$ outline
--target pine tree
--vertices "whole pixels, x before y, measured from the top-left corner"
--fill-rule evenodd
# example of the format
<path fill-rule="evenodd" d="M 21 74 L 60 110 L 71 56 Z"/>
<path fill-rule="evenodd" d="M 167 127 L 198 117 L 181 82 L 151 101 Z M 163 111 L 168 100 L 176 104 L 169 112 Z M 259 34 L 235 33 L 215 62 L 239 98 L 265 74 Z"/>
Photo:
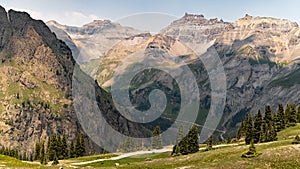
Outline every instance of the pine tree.
<path fill-rule="evenodd" d="M 265 114 L 263 123 L 262 127 L 263 125 L 263 135 L 262 140 L 263 142 L 267 142 L 277 140 L 277 134 L 273 119 L 272 114 L 272 113 L 271 109 L 269 105 L 267 105 L 265 109 Z"/>
<path fill-rule="evenodd" d="M 189 147 L 188 149 L 189 153 L 195 153 L 199 151 L 199 144 L 198 131 L 198 127 L 195 125 L 193 125 L 187 136 L 189 137 L 187 137 L 188 139 L 188 147 Z"/>
<path fill-rule="evenodd" d="M 267 105 L 265 109 L 265 114 L 264 119 L 265 123 L 270 124 L 274 123 L 273 122 L 272 115 L 272 113 L 270 105 Z"/>
<path fill-rule="evenodd" d="M 28 161 L 27 158 L 26 152 L 24 152 L 22 156 L 22 160 L 24 161 Z"/>
<path fill-rule="evenodd" d="M 69 157 L 72 158 L 76 157 L 76 150 L 73 142 L 70 143 L 69 152 L 70 153 Z"/>
<path fill-rule="evenodd" d="M 75 148 L 76 152 L 75 150 L 76 157 L 80 157 L 84 155 L 85 153 L 85 143 L 84 138 L 82 134 L 79 134 L 77 138 L 76 145 L 75 143 Z"/>
<path fill-rule="evenodd" d="M 181 154 L 184 155 L 197 152 L 198 151 L 199 151 L 198 128 L 196 125 L 193 125 L 186 136 L 176 145 L 173 148 L 172 156 L 173 155 Z"/>
<path fill-rule="evenodd" d="M 52 165 L 58 165 L 59 163 L 56 151 L 54 154 L 54 157 Z"/>
<path fill-rule="evenodd" d="M 34 160 L 39 160 L 40 158 L 39 159 L 40 153 L 40 149 L 41 149 L 39 141 L 38 143 L 37 141 L 35 145 L 34 156 Z"/>
<path fill-rule="evenodd" d="M 58 158 L 59 159 L 63 159 L 63 154 L 62 151 L 63 153 L 62 148 L 62 140 L 60 136 L 58 135 L 57 134 L 56 147 L 56 154 Z"/>
<path fill-rule="evenodd" d="M 237 135 L 238 136 L 236 136 L 238 140 L 242 137 L 244 136 L 245 130 L 245 124 L 244 119 L 242 119 L 241 124 L 242 125 L 238 128 Z"/>
<path fill-rule="evenodd" d="M 253 122 L 252 117 L 251 115 L 247 113 L 246 116 L 246 122 L 245 126 L 246 124 L 245 135 L 245 142 L 246 144 L 250 144 L 250 143 L 253 138 Z"/>
<path fill-rule="evenodd" d="M 181 155 L 180 148 L 179 144 L 176 144 L 173 148 L 172 156 L 177 156 Z"/>
<path fill-rule="evenodd" d="M 242 154 L 242 157 L 246 158 L 250 158 L 255 157 L 261 154 L 262 153 L 257 153 L 256 148 L 255 148 L 253 140 L 250 142 L 249 150 L 246 152 Z"/>
<path fill-rule="evenodd" d="M 47 163 L 47 159 L 45 153 L 45 146 L 44 142 L 41 143 L 40 152 L 40 157 L 39 155 L 40 162 L 42 165 L 46 165 Z"/>
<path fill-rule="evenodd" d="M 289 121 L 291 112 L 291 108 L 289 104 L 287 104 L 285 111 L 285 119 L 284 117 L 285 121 L 286 127 L 289 127 Z"/>
<path fill-rule="evenodd" d="M 85 141 L 83 135 L 81 135 L 81 140 L 80 144 L 81 150 L 81 155 L 84 156 L 86 152 L 86 148 Z"/>
<path fill-rule="evenodd" d="M 229 144 L 231 143 L 231 138 L 229 134 L 228 134 L 226 138 L 226 143 Z"/>
<path fill-rule="evenodd" d="M 213 141 L 213 136 L 211 135 L 208 139 L 207 141 L 206 150 L 211 150 L 212 149 Z"/>
<path fill-rule="evenodd" d="M 47 154 L 50 161 L 53 161 L 54 159 L 54 154 L 57 153 L 58 153 L 57 142 L 57 137 L 55 134 L 51 136 L 48 140 L 49 140 L 48 143 L 48 149 Z"/>
<path fill-rule="evenodd" d="M 260 109 L 256 115 L 255 114 L 254 122 L 253 135 L 253 139 L 254 143 L 257 143 L 261 141 L 262 133 L 262 124 L 263 122 L 261 110 Z"/>
<path fill-rule="evenodd" d="M 176 137 L 176 143 L 174 144 L 178 144 L 184 137 L 184 129 L 183 125 L 180 125 L 178 129 L 178 131 Z"/>
<path fill-rule="evenodd" d="M 61 149 L 62 153 L 61 151 L 62 155 L 62 159 L 66 159 L 68 156 L 68 148 L 66 136 L 64 133 L 63 135 L 61 147 L 62 151 Z"/>
<path fill-rule="evenodd" d="M 279 104 L 279 106 L 277 112 L 277 117 L 275 121 L 276 125 L 276 131 L 278 132 L 284 129 L 285 129 L 285 125 L 286 125 L 285 121 L 285 117 L 284 108 L 282 104 Z"/>
<path fill-rule="evenodd" d="M 296 105 L 294 104 L 290 106 L 290 115 L 288 120 L 289 122 L 289 126 L 295 126 L 295 125 L 297 122 L 297 116 Z"/>
<path fill-rule="evenodd" d="M 153 131 L 152 136 L 152 148 L 155 149 L 161 149 L 162 147 L 162 140 L 160 132 L 160 127 L 158 126 L 156 126 Z"/>

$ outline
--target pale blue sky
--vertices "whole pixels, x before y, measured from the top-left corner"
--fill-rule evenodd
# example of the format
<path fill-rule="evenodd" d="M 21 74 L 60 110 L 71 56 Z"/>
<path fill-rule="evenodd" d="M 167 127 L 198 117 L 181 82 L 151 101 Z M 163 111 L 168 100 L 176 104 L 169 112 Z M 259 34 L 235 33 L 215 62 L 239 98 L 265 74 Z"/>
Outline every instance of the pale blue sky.
<path fill-rule="evenodd" d="M 0 5 L 8 9 L 13 8 L 13 9 L 26 11 L 30 13 L 32 17 L 46 21 L 51 20 L 55 20 L 63 24 L 80 26 L 95 19 L 109 19 L 114 21 L 118 19 L 135 13 L 152 12 L 161 12 L 179 17 L 183 16 L 185 12 L 199 14 L 204 14 L 205 17 L 210 18 L 221 18 L 225 21 L 234 21 L 242 17 L 247 13 L 254 16 L 267 16 L 287 19 L 300 23 L 300 1 L 296 0 L 253 0 L 249 1 L 243 0 L 209 0 L 205 1 L 197 0 L 122 0 L 53 0 L 0 0 Z"/>

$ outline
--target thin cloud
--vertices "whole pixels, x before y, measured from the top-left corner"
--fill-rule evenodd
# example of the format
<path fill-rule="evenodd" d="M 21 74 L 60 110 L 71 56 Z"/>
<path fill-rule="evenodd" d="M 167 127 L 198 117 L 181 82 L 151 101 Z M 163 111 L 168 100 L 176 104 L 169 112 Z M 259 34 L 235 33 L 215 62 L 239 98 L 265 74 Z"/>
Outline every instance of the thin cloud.
<path fill-rule="evenodd" d="M 84 24 L 85 24 L 91 21 L 99 19 L 99 17 L 93 14 L 91 14 L 87 15 L 80 12 L 74 11 L 72 12 L 65 12 L 64 15 L 65 16 L 62 20 L 61 18 L 61 22 L 68 25 L 81 26 Z"/>

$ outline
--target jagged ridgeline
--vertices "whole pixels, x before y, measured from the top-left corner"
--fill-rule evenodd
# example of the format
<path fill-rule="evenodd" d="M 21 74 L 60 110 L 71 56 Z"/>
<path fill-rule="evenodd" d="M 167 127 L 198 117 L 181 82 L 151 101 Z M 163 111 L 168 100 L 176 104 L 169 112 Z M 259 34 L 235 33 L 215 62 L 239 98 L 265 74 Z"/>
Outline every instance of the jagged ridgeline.
<path fill-rule="evenodd" d="M 50 31 L 46 24 L 39 20 L 32 19 L 27 13 L 10 10 L 7 13 L 4 8 L 0 7 L 0 83 L 1 87 L 0 94 L 0 146 L 4 146 L 9 149 L 17 149 L 22 152 L 26 152 L 29 157 L 33 152 L 35 143 L 45 140 L 47 145 L 48 138 L 55 134 L 60 135 L 65 134 L 67 139 L 68 144 L 76 139 L 79 133 L 83 133 L 87 149 L 86 153 L 99 150 L 99 147 L 95 144 L 85 135 L 79 122 L 73 107 L 72 88 L 72 77 L 74 68 L 76 64 L 71 51 L 67 45 L 61 40 L 57 39 L 56 35 Z M 127 125 L 127 121 L 119 122 L 119 118 L 112 118 L 111 122 L 127 131 L 133 131 L 134 125 Z M 101 89 L 97 84 L 91 84 L 95 86 L 99 98 L 104 98 L 109 97 L 107 93 Z M 111 103 L 107 103 L 100 107 L 108 114 L 115 111 Z M 83 76 L 89 77 L 82 72 Z"/>

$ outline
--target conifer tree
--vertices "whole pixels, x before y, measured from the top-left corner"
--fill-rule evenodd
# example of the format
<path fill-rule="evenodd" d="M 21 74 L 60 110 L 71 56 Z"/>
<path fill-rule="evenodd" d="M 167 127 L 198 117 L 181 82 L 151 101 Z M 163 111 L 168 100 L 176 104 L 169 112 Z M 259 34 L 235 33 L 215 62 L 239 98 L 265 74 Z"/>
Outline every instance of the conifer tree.
<path fill-rule="evenodd" d="M 85 143 L 84 138 L 82 134 L 79 134 L 77 138 L 76 145 L 75 143 L 75 148 L 76 152 L 75 150 L 76 157 L 80 157 L 84 155 L 85 153 Z"/>
<path fill-rule="evenodd" d="M 294 104 L 290 106 L 290 115 L 288 120 L 289 124 L 289 126 L 295 126 L 295 125 L 297 122 L 297 116 L 296 105 Z"/>
<path fill-rule="evenodd" d="M 244 136 L 245 130 L 245 124 L 244 119 L 242 119 L 241 124 L 242 125 L 238 128 L 237 135 L 238 136 L 236 136 L 238 140 L 242 137 Z"/>
<path fill-rule="evenodd" d="M 41 147 L 40 146 L 40 142 L 36 142 L 35 146 L 34 155 L 34 160 L 39 160 L 40 158 L 39 159 Z"/>
<path fill-rule="evenodd" d="M 212 149 L 213 141 L 213 136 L 211 135 L 208 139 L 207 141 L 206 150 L 211 150 Z"/>
<path fill-rule="evenodd" d="M 60 136 L 58 135 L 57 134 L 56 147 L 56 154 L 58 158 L 59 159 L 63 159 L 63 157 L 62 154 L 63 156 L 62 151 L 63 153 L 62 148 L 62 140 Z"/>
<path fill-rule="evenodd" d="M 267 142 L 277 140 L 277 134 L 273 119 L 272 114 L 271 108 L 268 104 L 265 109 L 265 113 L 263 125 L 263 136 L 262 138 L 263 142 Z"/>
<path fill-rule="evenodd" d="M 193 125 L 186 136 L 176 145 L 173 148 L 172 156 L 173 155 L 177 155 L 181 154 L 184 155 L 197 152 L 198 150 L 199 152 L 198 133 L 198 127 L 195 125 Z"/>
<path fill-rule="evenodd" d="M 246 116 L 246 122 L 245 126 L 246 124 L 245 137 L 245 142 L 246 144 L 250 144 L 250 143 L 253 138 L 253 122 L 252 117 L 251 115 L 247 113 Z"/>
<path fill-rule="evenodd" d="M 256 114 L 254 119 L 253 138 L 253 142 L 256 143 L 257 143 L 261 141 L 262 133 L 262 128 L 263 120 L 261 110 L 259 110 L 257 114 Z"/>
<path fill-rule="evenodd" d="M 180 125 L 178 129 L 177 135 L 176 136 L 176 140 L 175 144 L 178 144 L 184 137 L 184 129 L 183 125 Z"/>
<path fill-rule="evenodd" d="M 276 125 L 276 131 L 278 132 L 284 129 L 285 129 L 285 125 L 286 125 L 285 121 L 285 117 L 284 108 L 282 104 L 279 104 L 279 106 L 277 112 L 277 117 L 275 121 Z"/>
<path fill-rule="evenodd" d="M 28 161 L 27 158 L 26 152 L 24 152 L 22 156 L 22 160 L 24 161 Z"/>
<path fill-rule="evenodd" d="M 54 154 L 54 157 L 52 165 L 58 165 L 59 163 L 56 151 Z"/>
<path fill-rule="evenodd" d="M 62 151 L 62 159 L 66 159 L 68 156 L 68 148 L 66 136 L 67 135 L 63 134 L 61 147 Z"/>
<path fill-rule="evenodd" d="M 160 132 L 160 127 L 158 126 L 156 126 L 153 131 L 152 136 L 152 148 L 155 149 L 161 149 L 162 147 L 162 140 Z"/>
<path fill-rule="evenodd" d="M 57 153 L 58 153 L 58 149 L 57 146 L 58 148 L 57 141 L 57 137 L 55 134 L 51 136 L 48 140 L 49 140 L 48 143 L 48 149 L 47 154 L 50 161 L 53 161 L 54 159 L 54 154 Z"/>
<path fill-rule="evenodd" d="M 190 130 L 187 136 L 188 140 L 189 153 L 194 153 L 199 151 L 199 144 L 198 131 L 198 127 L 195 125 L 193 125 Z"/>
<path fill-rule="evenodd" d="M 44 142 L 42 142 L 40 148 L 40 157 L 39 155 L 40 162 L 42 165 L 46 165 L 47 164 L 47 160 L 45 152 L 45 146 Z"/>
<path fill-rule="evenodd" d="M 226 138 L 226 143 L 229 144 L 231 143 L 231 138 L 229 134 L 228 134 Z"/>
<path fill-rule="evenodd" d="M 69 152 L 70 153 L 69 157 L 72 158 L 76 157 L 76 151 L 73 141 L 70 143 Z"/>
<path fill-rule="evenodd" d="M 290 116 L 291 108 L 289 104 L 287 104 L 285 111 L 285 119 L 284 117 L 285 121 L 286 127 L 289 127 L 289 122 Z"/>

